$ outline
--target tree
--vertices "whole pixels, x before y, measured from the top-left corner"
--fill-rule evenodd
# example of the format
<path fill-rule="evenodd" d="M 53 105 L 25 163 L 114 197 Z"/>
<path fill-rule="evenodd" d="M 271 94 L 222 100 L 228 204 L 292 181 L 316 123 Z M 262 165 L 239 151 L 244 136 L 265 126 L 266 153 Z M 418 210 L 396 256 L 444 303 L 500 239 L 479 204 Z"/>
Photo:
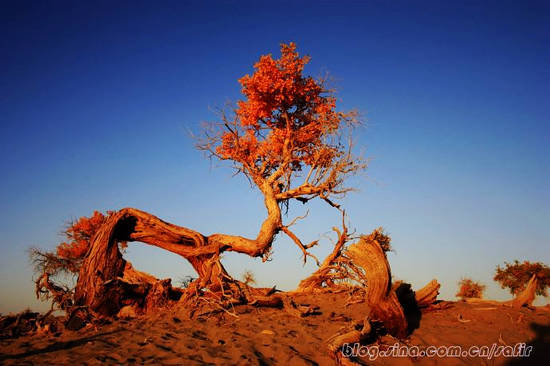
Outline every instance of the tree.
<path fill-rule="evenodd" d="M 337 209 L 341 207 L 333 200 L 352 190 L 344 185 L 345 178 L 364 169 L 366 163 L 352 154 L 348 133 L 358 124 L 356 112 L 337 112 L 334 93 L 325 87 L 324 82 L 301 74 L 310 58 L 298 56 L 295 44 L 281 45 L 281 58 L 273 59 L 271 55 L 262 56 L 255 66 L 255 72 L 240 79 L 244 97 L 230 115 L 224 112 L 220 122 L 209 127 L 198 147 L 218 159 L 231 162 L 236 171 L 247 177 L 263 194 L 267 215 L 255 238 L 219 233 L 206 236 L 192 230 L 167 223 L 147 213 L 131 208 L 121 210 L 109 217 L 112 224 L 102 226 L 103 233 L 97 234 L 108 240 L 92 250 L 84 261 L 76 291 L 77 301 L 89 302 L 99 289 L 99 284 L 92 272 L 106 265 L 113 269 L 113 261 L 118 263 L 118 270 L 106 271 L 111 277 L 122 274 L 124 266 L 121 256 L 115 254 L 116 247 L 107 241 L 140 241 L 169 250 L 188 259 L 198 274 L 197 288 L 219 289 L 230 277 L 219 260 L 220 253 L 231 251 L 268 259 L 276 235 L 280 232 L 287 234 L 302 251 L 305 261 L 308 256 L 313 257 L 308 250 L 318 242 L 304 244 L 290 229 L 291 224 L 283 223 L 281 208 L 288 207 L 290 200 L 296 199 L 303 203 L 318 197 Z"/>
<path fill-rule="evenodd" d="M 248 270 L 246 270 L 242 275 L 242 282 L 247 285 L 255 284 L 256 282 L 255 276 L 254 275 L 252 271 Z"/>
<path fill-rule="evenodd" d="M 351 142 L 343 139 L 350 130 L 358 125 L 357 112 L 336 112 L 336 100 L 332 91 L 326 88 L 324 80 L 316 80 L 301 74 L 310 57 L 299 57 L 294 43 L 281 45 L 281 58 L 274 60 L 271 55 L 262 56 L 254 66 L 255 71 L 252 76 L 246 75 L 239 80 L 245 99 L 238 102 L 237 107 L 230 116 L 222 112 L 221 121 L 209 127 L 204 140 L 197 146 L 212 157 L 231 162 L 236 172 L 244 175 L 263 194 L 267 215 L 256 238 L 251 239 L 221 234 L 212 235 L 208 240 L 220 247 L 258 257 L 267 257 L 276 234 L 281 231 L 288 235 L 301 249 L 305 260 L 309 254 L 307 250 L 317 242 L 304 245 L 290 230 L 289 226 L 282 223 L 281 206 L 287 207 L 292 198 L 304 203 L 314 198 L 321 198 L 333 207 L 340 207 L 331 198 L 344 195 L 352 189 L 343 185 L 346 177 L 366 168 L 365 162 L 351 154 Z"/>
<path fill-rule="evenodd" d="M 321 268 L 300 284 L 300 290 L 314 291 L 333 286 L 349 287 L 352 282 L 369 300 L 375 320 L 382 321 L 393 335 L 405 336 L 407 324 L 402 309 L 391 286 L 391 274 L 386 256 L 390 240 L 380 229 L 360 238 L 356 244 L 345 246 L 352 238 L 345 224 L 345 212 L 337 200 L 353 189 L 345 184 L 347 177 L 365 170 L 366 162 L 352 153 L 352 133 L 359 123 L 356 112 L 338 112 L 333 91 L 327 88 L 325 80 L 302 75 L 310 57 L 298 55 L 295 44 L 281 44 L 281 57 L 275 60 L 271 55 L 262 56 L 254 66 L 255 72 L 239 80 L 244 98 L 231 110 L 222 112 L 220 121 L 207 127 L 198 147 L 212 158 L 230 162 L 236 173 L 244 175 L 262 194 L 267 214 L 254 239 L 231 234 L 218 233 L 207 236 L 193 230 L 166 222 L 151 214 L 132 208 L 125 208 L 100 217 L 96 214 L 86 221 L 84 235 L 71 233 L 72 242 L 60 246 L 56 258 L 67 255 L 76 258 L 78 279 L 73 295 L 75 307 L 103 316 L 114 316 L 124 307 L 136 307 L 143 311 L 167 299 L 192 298 L 210 299 L 223 307 L 241 303 L 290 307 L 293 312 L 302 315 L 311 313 L 311 307 L 297 307 L 272 289 L 256 289 L 234 279 L 227 273 L 220 260 L 221 253 L 232 251 L 268 260 L 277 234 L 284 233 L 301 249 L 304 263 L 312 257 Z M 309 251 L 318 241 L 305 244 L 290 228 L 300 217 L 284 223 L 283 212 L 287 212 L 293 199 L 306 205 L 311 199 L 320 199 L 342 212 L 342 229 L 334 228 L 338 236 L 333 252 L 322 264 Z M 199 276 L 184 289 L 172 289 L 169 280 L 160 281 L 147 274 L 137 271 L 122 256 L 119 243 L 141 242 L 168 250 L 187 259 Z M 440 285 L 435 282 L 422 292 L 423 303 L 435 298 Z"/>
<path fill-rule="evenodd" d="M 505 262 L 503 268 L 498 264 L 494 278 L 495 281 L 500 283 L 502 288 L 508 288 L 512 295 L 516 296 L 521 292 L 525 290 L 531 278 L 535 278 L 536 284 L 534 287 L 535 294 L 546 297 L 547 295 L 547 289 L 550 285 L 550 268 L 543 263 L 539 262 L 533 262 L 525 261 L 522 263 L 516 260 L 512 263 Z"/>
<path fill-rule="evenodd" d="M 459 283 L 459 290 L 455 296 L 459 297 L 463 299 L 468 298 L 482 298 L 484 290 L 485 290 L 486 286 L 469 278 L 463 278 Z"/>

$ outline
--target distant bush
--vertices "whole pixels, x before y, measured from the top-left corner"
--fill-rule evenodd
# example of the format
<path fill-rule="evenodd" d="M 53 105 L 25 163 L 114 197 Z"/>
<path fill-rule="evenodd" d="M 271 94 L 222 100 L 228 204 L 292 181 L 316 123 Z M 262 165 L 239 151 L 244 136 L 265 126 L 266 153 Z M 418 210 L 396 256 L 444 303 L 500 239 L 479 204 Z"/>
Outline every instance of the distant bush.
<path fill-rule="evenodd" d="M 532 263 L 526 260 L 522 263 L 516 260 L 512 263 L 505 262 L 504 268 L 498 265 L 496 269 L 496 273 L 494 277 L 495 281 L 500 283 L 501 287 L 509 289 L 513 296 L 524 290 L 531 277 L 535 275 L 537 280 L 536 295 L 544 296 L 544 297 L 548 296 L 547 289 L 550 285 L 550 268 L 543 263 L 539 262 Z"/>
<path fill-rule="evenodd" d="M 467 278 L 463 278 L 459 283 L 459 290 L 455 296 L 459 297 L 463 299 L 470 298 L 482 298 L 484 290 L 485 290 L 486 286 L 478 282 L 476 282 L 471 279 Z"/>
<path fill-rule="evenodd" d="M 255 284 L 256 282 L 254 274 L 249 270 L 247 270 L 243 273 L 242 277 L 242 281 L 247 285 Z"/>

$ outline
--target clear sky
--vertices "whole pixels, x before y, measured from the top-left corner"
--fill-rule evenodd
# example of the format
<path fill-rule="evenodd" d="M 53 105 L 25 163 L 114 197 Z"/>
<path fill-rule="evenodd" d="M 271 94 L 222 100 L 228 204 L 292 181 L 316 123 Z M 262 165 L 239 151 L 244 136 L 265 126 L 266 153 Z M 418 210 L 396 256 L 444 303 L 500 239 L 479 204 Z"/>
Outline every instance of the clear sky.
<path fill-rule="evenodd" d="M 381 225 L 392 235 L 395 252 L 389 254 L 394 275 L 419 287 L 435 277 L 442 283 L 442 298 L 453 299 L 459 278 L 467 275 L 488 285 L 489 298 L 505 299 L 510 296 L 491 280 L 496 266 L 506 260 L 537 260 L 550 264 L 550 4 L 546 1 L 486 1 L 242 2 L 3 1 L 0 10 L 0 235 L 0 312 L 18 311 L 27 306 L 44 309 L 34 298 L 31 268 L 25 251 L 30 245 L 54 249 L 66 221 L 97 211 L 133 206 L 172 222 L 208 234 L 216 232 L 255 236 L 264 214 L 260 195 L 226 167 L 212 165 L 195 148 L 189 132 L 198 132 L 200 123 L 217 118 L 211 109 L 240 98 L 238 78 L 249 72 L 261 54 L 273 53 L 277 57 L 280 42 L 296 41 L 299 51 L 312 57 L 306 73 L 318 75 L 327 69 L 335 79 L 341 109 L 357 108 L 365 115 L 366 127 L 357 133 L 357 143 L 372 160 L 366 178 L 353 180 L 360 191 L 345 199 L 351 226 L 364 234 Z M 227 254 L 223 261 L 237 278 L 246 268 L 254 271 L 259 285 L 291 289 L 315 268 L 311 265 L 302 267 L 299 249 L 283 236 L 275 242 L 273 261 L 265 264 L 241 255 Z M 139 269 L 175 279 L 194 274 L 184 258 L 135 242 L 125 255 Z M 339 222 L 336 210 L 313 202 L 310 215 L 296 229 L 306 243 L 323 235 Z M 324 257 L 331 247 L 326 239 L 314 253 Z M 304 206 L 293 205 L 287 220 L 304 213 Z"/>

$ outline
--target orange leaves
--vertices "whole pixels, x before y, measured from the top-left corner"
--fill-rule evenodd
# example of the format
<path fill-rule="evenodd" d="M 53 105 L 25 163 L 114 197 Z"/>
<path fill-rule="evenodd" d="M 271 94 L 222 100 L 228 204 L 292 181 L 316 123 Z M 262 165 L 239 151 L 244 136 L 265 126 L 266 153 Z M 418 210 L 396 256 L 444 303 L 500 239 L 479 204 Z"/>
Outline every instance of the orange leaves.
<path fill-rule="evenodd" d="M 105 220 L 111 212 L 107 212 L 107 216 L 95 210 L 91 217 L 82 217 L 77 221 L 73 223 L 66 229 L 65 234 L 69 240 L 69 242 L 63 242 L 58 245 L 57 250 L 57 255 L 62 258 L 69 259 L 80 259 L 84 257 L 88 250 L 90 243 L 90 241 L 97 230 L 103 224 Z"/>
<path fill-rule="evenodd" d="M 463 299 L 468 298 L 482 298 L 484 290 L 485 290 L 486 286 L 478 282 L 472 280 L 468 278 L 463 278 L 459 283 L 459 290 L 455 296 L 459 297 Z"/>
<path fill-rule="evenodd" d="M 303 165 L 329 166 L 333 159 L 342 154 L 342 147 L 330 141 L 339 131 L 342 122 L 350 120 L 348 115 L 336 111 L 336 100 L 324 86 L 322 81 L 317 81 L 310 77 L 302 74 L 305 66 L 309 61 L 309 57 L 298 55 L 295 43 L 281 44 L 281 55 L 279 59 L 275 59 L 270 55 L 261 56 L 259 60 L 254 66 L 255 72 L 251 75 L 246 75 L 239 80 L 245 98 L 237 103 L 234 120 L 231 127 L 224 123 L 227 130 L 221 131 L 219 142 L 215 149 L 215 154 L 223 159 L 236 161 L 244 165 L 251 175 L 267 176 L 284 164 L 284 170 L 300 171 Z"/>

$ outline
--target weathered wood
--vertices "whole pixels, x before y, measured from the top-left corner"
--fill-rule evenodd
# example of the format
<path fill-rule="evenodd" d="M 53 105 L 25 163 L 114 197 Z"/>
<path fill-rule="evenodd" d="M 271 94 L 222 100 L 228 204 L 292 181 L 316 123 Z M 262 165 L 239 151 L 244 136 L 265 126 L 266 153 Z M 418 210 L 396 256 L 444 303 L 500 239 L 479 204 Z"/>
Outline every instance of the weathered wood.
<path fill-rule="evenodd" d="M 524 290 L 516 295 L 516 296 L 511 302 L 512 307 L 519 308 L 526 306 L 530 307 L 535 298 L 537 285 L 537 279 L 536 274 L 533 274 L 526 286 Z"/>
<path fill-rule="evenodd" d="M 418 308 L 423 308 L 429 306 L 435 302 L 439 293 L 440 285 L 435 278 L 429 282 L 429 283 L 419 290 L 415 291 L 415 297 Z"/>
<path fill-rule="evenodd" d="M 370 319 L 381 321 L 390 334 L 401 339 L 407 335 L 407 321 L 405 317 L 403 309 L 398 300 L 396 294 L 391 285 L 391 270 L 385 252 L 373 234 L 361 237 L 359 241 L 349 246 L 343 254 L 350 259 L 354 266 L 359 267 L 362 271 L 366 286 L 365 298 L 371 309 Z"/>
<path fill-rule="evenodd" d="M 357 322 L 352 324 L 350 328 L 346 331 L 340 332 L 332 336 L 326 341 L 328 350 L 330 357 L 336 359 L 338 365 L 354 365 L 348 358 L 347 352 L 342 352 L 342 347 L 347 344 L 348 344 L 351 349 L 355 343 L 359 343 L 366 340 L 371 336 L 372 328 L 370 321 L 369 313 L 365 317 L 362 324 Z"/>
<path fill-rule="evenodd" d="M 122 301 L 121 297 L 122 295 L 116 286 L 108 286 L 119 278 L 123 278 L 126 261 L 123 259 L 118 247 L 118 241 L 125 227 L 123 219 L 125 215 L 123 212 L 117 212 L 110 217 L 95 234 L 92 240 L 90 248 L 80 270 L 75 292 L 75 303 L 80 306 L 87 306 L 91 311 L 106 315 L 116 315 L 120 309 Z"/>
<path fill-rule="evenodd" d="M 152 276 L 136 270 L 127 262 L 123 259 L 118 247 L 118 242 L 129 241 L 140 241 L 163 248 L 187 258 L 200 276 L 218 276 L 219 272 L 223 267 L 215 265 L 214 256 L 206 254 L 212 249 L 207 248 L 207 241 L 204 236 L 191 230 L 167 223 L 147 213 L 135 209 L 127 208 L 112 214 L 100 228 L 92 238 L 90 248 L 80 270 L 75 293 L 75 301 L 77 305 L 85 306 L 94 313 L 109 316 L 116 315 L 121 308 L 127 305 L 129 299 L 139 295 L 146 295 L 158 281 Z M 148 306 L 142 302 L 141 306 Z"/>
<path fill-rule="evenodd" d="M 344 229 L 341 233 L 336 229 L 339 239 L 333 250 L 323 262 L 319 269 L 299 284 L 297 291 L 302 292 L 309 292 L 322 290 L 332 287 L 338 287 L 335 283 L 339 280 L 353 281 L 365 291 L 363 297 L 371 309 L 371 318 L 382 322 L 389 333 L 397 337 L 405 337 L 407 333 L 407 321 L 403 309 L 391 284 L 391 271 L 385 252 L 389 247 L 390 238 L 384 234 L 381 229 L 374 230 L 371 234 L 363 236 L 355 243 L 344 249 L 344 245 L 347 240 L 346 228 L 344 224 Z"/>
<path fill-rule="evenodd" d="M 220 234 L 214 234 L 208 237 L 190 229 L 168 223 L 148 213 L 132 208 L 125 208 L 110 215 L 91 240 L 90 248 L 81 267 L 75 293 L 76 305 L 85 306 L 90 310 L 101 315 L 113 316 L 124 306 L 128 305 L 128 299 L 140 292 L 149 292 L 158 281 L 150 276 L 134 269 L 123 259 L 117 243 L 137 241 L 156 246 L 177 254 L 188 260 L 198 274 L 198 279 L 193 287 L 200 289 L 206 287 L 214 292 L 222 290 L 225 285 L 234 282 L 218 259 L 223 251 L 235 251 L 258 257 L 273 240 L 264 222 L 257 240 Z M 266 202 L 271 220 L 277 221 L 277 212 L 273 212 L 272 202 Z M 238 292 L 242 291 L 237 287 L 233 286 Z M 147 304 L 140 304 L 147 309 Z"/>

